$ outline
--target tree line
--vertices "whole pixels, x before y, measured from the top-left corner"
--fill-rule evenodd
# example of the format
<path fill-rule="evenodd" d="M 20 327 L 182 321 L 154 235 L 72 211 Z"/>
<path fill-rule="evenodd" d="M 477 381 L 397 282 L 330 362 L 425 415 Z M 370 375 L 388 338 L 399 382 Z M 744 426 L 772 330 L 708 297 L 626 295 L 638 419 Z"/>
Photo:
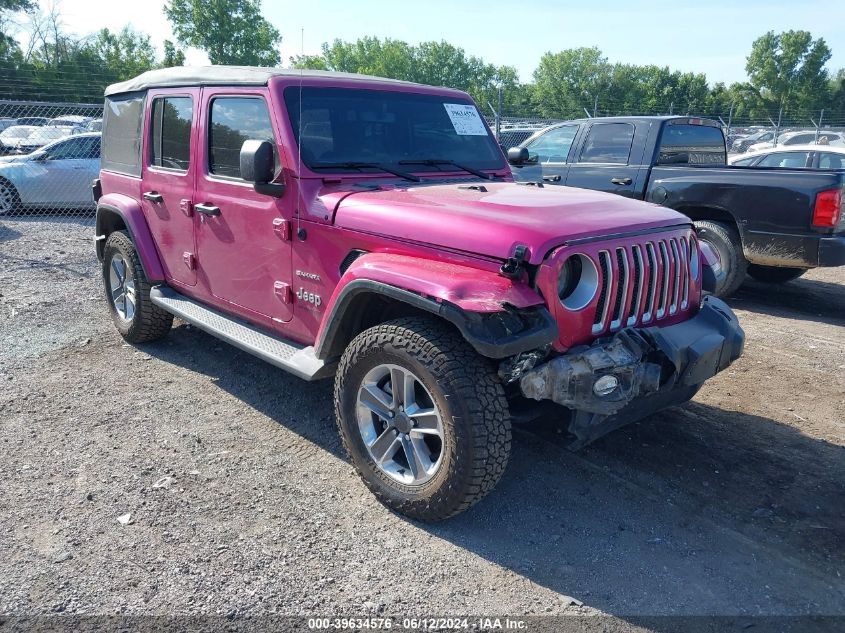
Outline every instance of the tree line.
<path fill-rule="evenodd" d="M 514 66 L 495 66 L 444 40 L 412 44 L 391 38 L 365 37 L 352 42 L 339 39 L 323 44 L 320 54 L 290 58 L 290 67 L 360 73 L 467 90 L 485 111 L 499 110 L 502 115 L 565 118 L 587 114 L 645 114 L 668 113 L 732 117 L 736 120 L 812 117 L 824 109 L 826 120 L 845 121 L 845 68 L 831 75 L 826 66 L 832 55 L 826 42 L 806 31 L 768 32 L 754 40 L 746 60 L 747 82 L 711 84 L 703 73 L 681 72 L 665 66 L 613 63 L 597 48 L 577 48 L 543 54 L 529 82 L 521 82 Z M 149 35 L 126 27 L 116 33 L 104 28 L 84 38 L 64 32 L 58 12 L 39 13 L 35 0 L 0 0 L 0 99 L 94 102 L 101 101 L 104 87 L 150 69 L 184 64 L 184 47 L 204 49 L 213 64 L 282 66 L 278 48 L 281 33 L 261 15 L 260 0 L 168 0 L 164 9 L 176 41 L 164 41 L 164 54 L 159 57 Z M 23 48 L 12 35 L 16 24 L 23 16 L 29 36 Z"/>

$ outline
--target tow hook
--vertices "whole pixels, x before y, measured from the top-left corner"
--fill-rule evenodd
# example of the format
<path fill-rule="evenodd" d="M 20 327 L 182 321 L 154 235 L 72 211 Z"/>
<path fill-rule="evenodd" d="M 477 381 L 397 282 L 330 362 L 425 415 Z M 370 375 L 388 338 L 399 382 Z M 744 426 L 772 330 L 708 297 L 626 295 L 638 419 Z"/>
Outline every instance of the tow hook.
<path fill-rule="evenodd" d="M 517 245 L 514 250 L 514 254 L 504 262 L 500 269 L 500 273 L 504 276 L 514 279 L 519 279 L 523 270 L 523 266 L 528 256 L 528 248 L 523 245 Z"/>

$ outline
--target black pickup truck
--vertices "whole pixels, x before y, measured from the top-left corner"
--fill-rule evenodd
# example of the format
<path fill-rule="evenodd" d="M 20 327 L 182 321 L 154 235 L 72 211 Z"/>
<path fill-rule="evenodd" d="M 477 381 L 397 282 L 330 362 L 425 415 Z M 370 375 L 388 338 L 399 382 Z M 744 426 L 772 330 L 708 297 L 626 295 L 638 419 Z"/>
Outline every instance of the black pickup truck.
<path fill-rule="evenodd" d="M 842 208 L 845 171 L 835 171 L 727 166 L 725 140 L 718 122 L 701 118 L 644 116 L 598 118 L 568 121 L 542 130 L 507 153 L 516 180 L 593 189 L 641 199 L 676 209 L 694 220 L 701 240 L 710 244 L 720 258 L 725 274 L 717 293 L 723 296 L 732 294 L 749 275 L 758 280 L 777 283 L 795 279 L 812 267 L 845 265 L 845 219 Z"/>

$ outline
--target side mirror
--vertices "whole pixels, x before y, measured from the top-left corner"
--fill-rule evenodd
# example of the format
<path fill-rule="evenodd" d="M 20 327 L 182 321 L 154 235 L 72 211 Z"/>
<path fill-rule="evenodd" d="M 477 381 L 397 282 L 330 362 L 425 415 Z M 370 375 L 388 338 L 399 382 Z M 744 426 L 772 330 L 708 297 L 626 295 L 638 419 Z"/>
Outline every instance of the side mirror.
<path fill-rule="evenodd" d="M 241 179 L 253 183 L 254 187 L 257 192 L 280 198 L 285 189 L 285 185 L 271 182 L 275 175 L 275 158 L 272 144 L 266 140 L 246 140 L 241 147 L 239 162 Z"/>
<path fill-rule="evenodd" d="M 527 148 L 521 147 L 513 147 L 507 150 L 507 156 L 509 164 L 520 166 L 529 161 L 529 152 Z"/>

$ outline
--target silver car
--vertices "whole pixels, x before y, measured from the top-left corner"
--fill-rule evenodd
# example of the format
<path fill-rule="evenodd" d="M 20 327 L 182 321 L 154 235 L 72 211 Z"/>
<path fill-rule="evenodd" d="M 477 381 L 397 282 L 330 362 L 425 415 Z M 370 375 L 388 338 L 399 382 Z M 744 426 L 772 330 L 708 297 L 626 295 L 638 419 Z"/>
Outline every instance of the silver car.
<path fill-rule="evenodd" d="M 26 209 L 75 209 L 94 208 L 91 185 L 93 180 L 98 177 L 100 166 L 100 133 L 87 133 L 66 138 L 53 142 L 30 154 L 0 158 L 0 215 Z"/>

